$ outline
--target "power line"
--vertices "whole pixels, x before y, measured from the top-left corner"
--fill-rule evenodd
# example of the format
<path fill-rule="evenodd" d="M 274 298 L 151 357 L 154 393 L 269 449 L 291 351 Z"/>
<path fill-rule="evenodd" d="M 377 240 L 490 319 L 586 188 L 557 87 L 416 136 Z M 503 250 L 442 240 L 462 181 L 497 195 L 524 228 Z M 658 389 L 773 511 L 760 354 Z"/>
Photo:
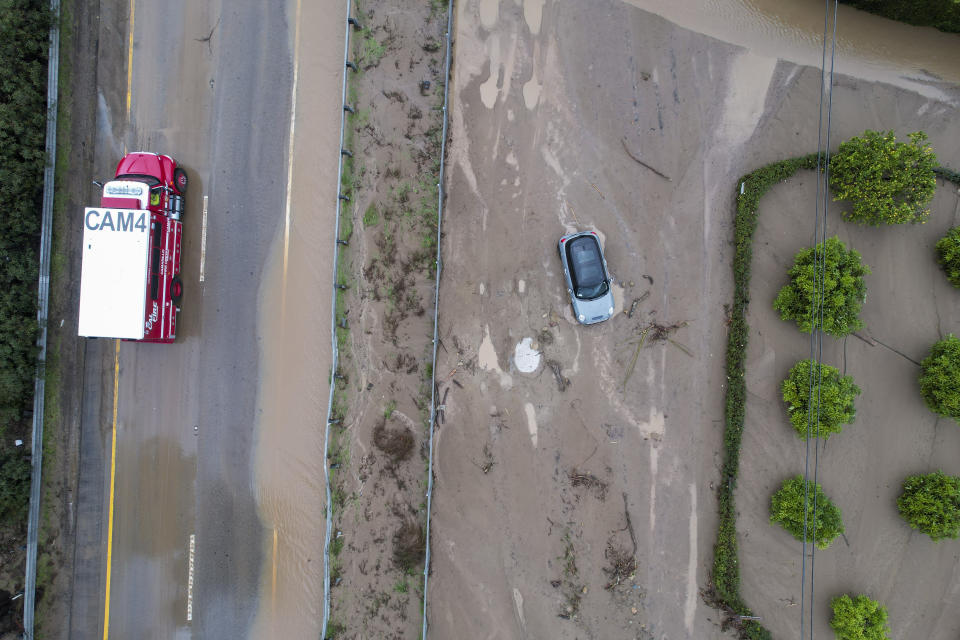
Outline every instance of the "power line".
<path fill-rule="evenodd" d="M 809 530 L 808 518 L 810 502 L 810 444 L 812 435 L 814 442 L 814 488 L 818 474 L 822 370 L 822 343 L 823 301 L 825 288 L 826 234 L 828 197 L 832 92 L 835 55 L 837 13 L 838 3 L 834 0 L 834 10 L 829 83 L 825 88 L 827 37 L 829 22 L 829 0 L 825 0 L 825 12 L 822 48 L 820 96 L 818 117 L 817 186 L 814 223 L 814 293 L 811 304 L 810 368 L 808 378 L 808 414 L 805 448 L 804 489 L 804 514 L 802 550 L 800 629 L 800 637 L 805 638 L 806 606 L 806 578 L 807 542 Z M 809 617 L 810 621 L 809 638 L 813 639 L 813 604 L 815 565 L 817 494 L 814 489 L 813 504 L 813 515 L 814 521 L 811 545 Z M 824 141 L 824 98 L 827 94 L 826 136 Z M 814 399 L 814 379 L 815 371 L 817 376 L 816 395 Z M 820 212 L 821 203 L 823 208 L 822 220 Z"/>
<path fill-rule="evenodd" d="M 828 214 L 829 196 L 830 146 L 832 123 L 832 99 L 835 58 L 838 1 L 834 0 L 834 9 L 829 80 L 827 95 L 827 127 L 825 143 L 825 160 L 822 181 L 823 186 L 822 191 L 823 221 L 821 238 L 822 250 L 820 289 L 819 293 L 820 303 L 819 326 L 823 326 L 824 277 L 826 253 L 826 227 Z M 817 486 L 819 460 L 820 413 L 822 381 L 822 330 L 818 335 L 818 344 L 817 363 L 819 380 L 817 388 L 817 403 L 816 438 L 814 465 L 814 486 Z M 813 639 L 813 600 L 815 585 L 816 527 L 814 526 L 814 542 L 811 549 L 810 595 L 810 638 Z M 817 493 L 814 492 L 813 511 L 816 524 L 817 504 Z"/>

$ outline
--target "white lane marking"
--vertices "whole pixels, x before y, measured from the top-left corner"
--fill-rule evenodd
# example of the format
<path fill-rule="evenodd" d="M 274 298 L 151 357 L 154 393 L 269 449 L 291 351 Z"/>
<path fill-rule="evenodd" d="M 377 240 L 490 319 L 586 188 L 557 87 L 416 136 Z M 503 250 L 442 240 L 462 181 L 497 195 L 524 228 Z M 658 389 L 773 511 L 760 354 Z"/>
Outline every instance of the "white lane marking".
<path fill-rule="evenodd" d="M 650 495 L 650 513 L 649 517 L 651 534 L 655 534 L 656 508 L 656 489 L 658 469 L 658 449 L 654 446 L 650 446 L 650 462 L 649 466 L 651 478 Z"/>
<path fill-rule="evenodd" d="M 687 596 L 685 606 L 685 624 L 688 634 L 693 634 L 694 618 L 696 608 L 698 591 L 697 587 L 696 574 L 698 558 L 697 539 L 697 488 L 695 483 L 690 483 L 691 513 L 689 523 L 689 554 L 687 582 Z"/>
<path fill-rule="evenodd" d="M 204 283 L 205 261 L 205 250 L 207 231 L 208 198 L 209 196 L 203 195 L 202 222 L 201 245 L 200 270 L 199 282 Z"/>
<path fill-rule="evenodd" d="M 282 274 L 282 292 L 281 309 L 285 309 L 286 280 L 288 264 L 289 234 L 291 211 L 292 187 L 292 179 L 294 152 L 297 94 L 299 74 L 300 30 L 301 0 L 296 3 L 294 52 L 290 118 L 287 161 L 287 176 L 284 227 L 284 244 Z"/>
<path fill-rule="evenodd" d="M 195 542 L 195 534 L 191 534 L 189 538 L 189 555 L 188 578 L 187 609 L 187 621 L 191 623 L 193 615 L 193 596 L 194 574 Z"/>

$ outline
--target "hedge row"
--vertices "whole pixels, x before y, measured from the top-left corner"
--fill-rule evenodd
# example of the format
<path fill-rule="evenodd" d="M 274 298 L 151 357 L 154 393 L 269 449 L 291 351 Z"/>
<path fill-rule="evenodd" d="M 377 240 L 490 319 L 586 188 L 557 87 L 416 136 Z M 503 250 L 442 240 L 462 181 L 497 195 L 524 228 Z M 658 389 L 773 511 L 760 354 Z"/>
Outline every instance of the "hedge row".
<path fill-rule="evenodd" d="M 50 16 L 47 0 L 0 0 L 0 356 L 0 435 L 10 426 L 21 422 L 32 398 L 38 328 L 36 320 L 36 291 L 38 272 L 37 247 L 39 239 L 45 147 L 47 63 Z"/>
<path fill-rule="evenodd" d="M 918 26 L 931 26 L 943 31 L 956 33 L 960 32 L 960 0 L 839 0 L 844 4 L 891 19 Z"/>
<path fill-rule="evenodd" d="M 954 170 L 944 166 L 940 166 L 933 169 L 935 175 L 942 179 L 953 183 L 958 186 L 960 186 L 960 172 Z"/>
<path fill-rule="evenodd" d="M 787 179 L 801 169 L 816 170 L 818 162 L 816 153 L 771 164 L 744 176 L 737 183 L 735 231 L 735 250 L 733 262 L 734 280 L 734 296 L 726 356 L 727 382 L 724 437 L 725 457 L 722 469 L 722 480 L 718 496 L 720 518 L 715 554 L 713 581 L 716 595 L 721 603 L 739 615 L 751 615 L 740 595 L 740 579 L 736 533 L 736 511 L 734 494 L 737 480 L 745 411 L 746 389 L 744 374 L 749 329 L 745 318 L 748 303 L 754 233 L 756 229 L 760 199 L 773 185 Z M 772 636 L 761 624 L 749 620 L 743 627 L 743 636 L 752 640 L 769 640 Z"/>

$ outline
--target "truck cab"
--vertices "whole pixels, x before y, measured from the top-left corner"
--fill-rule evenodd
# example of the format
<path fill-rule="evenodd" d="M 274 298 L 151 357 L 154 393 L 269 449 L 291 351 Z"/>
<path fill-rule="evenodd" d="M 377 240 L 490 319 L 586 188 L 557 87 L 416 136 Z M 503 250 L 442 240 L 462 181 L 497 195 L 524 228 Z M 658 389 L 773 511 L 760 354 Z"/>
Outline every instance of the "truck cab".
<path fill-rule="evenodd" d="M 186 172 L 169 156 L 145 152 L 126 154 L 118 163 L 114 179 L 103 184 L 100 207 L 86 207 L 83 219 L 83 253 L 78 334 L 87 337 L 109 337 L 134 341 L 168 343 L 175 341 L 177 317 L 183 292 L 183 284 L 180 276 L 182 221 L 188 179 Z"/>

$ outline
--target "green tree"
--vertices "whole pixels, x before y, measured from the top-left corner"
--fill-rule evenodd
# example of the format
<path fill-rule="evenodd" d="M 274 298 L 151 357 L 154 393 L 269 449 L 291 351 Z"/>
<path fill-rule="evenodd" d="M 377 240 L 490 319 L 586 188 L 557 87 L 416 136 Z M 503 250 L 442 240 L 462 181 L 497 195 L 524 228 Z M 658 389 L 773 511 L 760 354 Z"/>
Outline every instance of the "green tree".
<path fill-rule="evenodd" d="M 774 302 L 774 308 L 779 311 L 782 319 L 796 321 L 800 330 L 806 333 L 811 333 L 815 325 L 820 326 L 820 289 L 822 286 L 822 331 L 839 338 L 864 327 L 858 315 L 866 298 L 866 288 L 864 276 L 870 273 L 869 267 L 862 263 L 860 253 L 848 248 L 835 236 L 812 248 L 803 249 L 796 255 L 794 264 L 788 272 L 791 282 L 780 290 Z M 817 270 L 818 262 L 823 264 L 823 279 L 821 283 Z M 814 300 L 818 303 L 816 323 L 812 314 Z"/>
<path fill-rule="evenodd" d="M 924 222 L 930 214 L 927 205 L 933 197 L 936 185 L 934 169 L 937 165 L 936 157 L 923 132 L 908 133 L 910 143 L 898 143 L 892 130 L 884 133 L 868 130 L 862 135 L 842 143 L 830 163 L 830 184 L 836 200 L 849 200 L 853 209 L 843 213 L 845 220 L 872 225 Z"/>
<path fill-rule="evenodd" d="M 820 485 L 811 481 L 806 492 L 806 534 L 808 539 L 814 540 L 817 548 L 824 549 L 838 536 L 844 532 L 840 509 L 824 494 Z M 781 487 L 771 498 L 771 511 L 770 520 L 771 524 L 779 524 L 797 539 L 802 541 L 804 537 L 804 513 L 805 493 L 803 476 L 798 475 L 786 480 Z M 816 502 L 816 517 L 814 517 L 814 502 Z"/>
<path fill-rule="evenodd" d="M 921 393 L 927 405 L 934 413 L 960 421 L 960 339 L 949 333 L 945 338 L 937 342 L 932 346 L 930 355 L 921 362 L 921 373 L 919 379 Z"/>
<path fill-rule="evenodd" d="M 938 262 L 943 269 L 950 283 L 955 287 L 960 288 L 960 227 L 952 227 L 944 237 L 937 242 L 935 249 Z"/>
<path fill-rule="evenodd" d="M 903 492 L 897 502 L 900 514 L 911 527 L 926 534 L 935 541 L 947 538 L 956 539 L 960 533 L 960 477 L 949 476 L 938 470 L 934 473 L 914 475 L 907 478 L 903 484 Z"/>
<path fill-rule="evenodd" d="M 42 0 L 0 0 L 0 212 L 0 309 L 0 435 L 8 425 L 19 422 L 32 397 L 35 361 L 37 281 L 38 275 L 36 252 L 39 243 L 40 215 L 45 157 L 47 57 L 49 45 L 50 4 Z"/>
<path fill-rule="evenodd" d="M 887 610 L 877 602 L 864 595 L 858 595 L 852 599 L 847 594 L 832 599 L 831 604 L 833 611 L 833 617 L 830 624 L 835 633 L 837 640 L 889 640 L 889 628 L 887 624 Z"/>
<path fill-rule="evenodd" d="M 832 434 L 841 432 L 844 424 L 852 423 L 855 417 L 854 399 L 861 393 L 851 376 L 844 376 L 834 367 L 822 364 L 816 369 L 812 360 L 807 359 L 797 362 L 781 385 L 782 395 L 787 408 L 789 420 L 799 438 L 807 439 L 808 422 L 811 433 L 815 438 L 819 430 L 819 437 L 826 439 Z M 812 396 L 815 404 L 819 396 L 819 428 L 816 413 L 810 411 L 810 402 Z"/>

